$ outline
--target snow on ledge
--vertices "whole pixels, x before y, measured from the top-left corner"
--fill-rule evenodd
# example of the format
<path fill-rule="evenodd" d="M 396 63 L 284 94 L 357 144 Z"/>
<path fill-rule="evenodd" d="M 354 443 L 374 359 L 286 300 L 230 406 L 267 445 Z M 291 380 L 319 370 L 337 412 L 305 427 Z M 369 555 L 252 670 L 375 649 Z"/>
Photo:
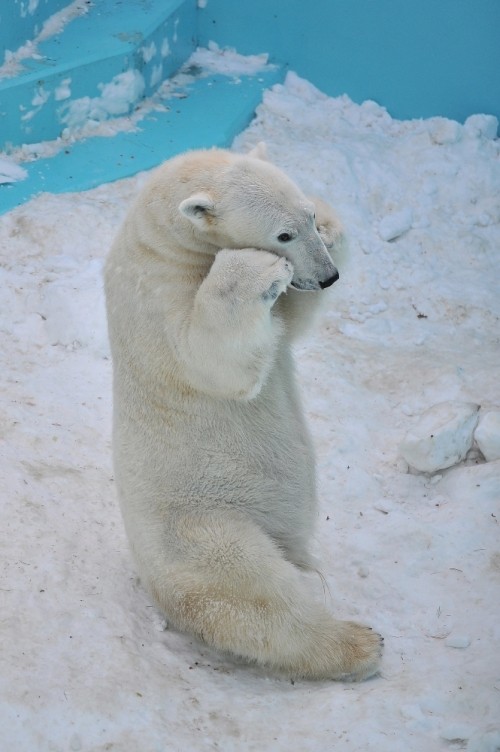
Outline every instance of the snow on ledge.
<path fill-rule="evenodd" d="M 4 156 L 0 158 L 0 184 L 8 184 L 24 180 L 27 176 L 28 172 L 13 161 L 14 160 Z"/>
<path fill-rule="evenodd" d="M 242 55 L 236 52 L 235 48 L 220 48 L 215 42 L 210 41 L 207 48 L 198 48 L 189 59 L 187 66 L 198 66 L 208 72 L 234 76 L 243 75 L 254 75 L 270 67 L 268 54 L 264 53 L 255 55 Z"/>
<path fill-rule="evenodd" d="M 65 26 L 73 20 L 78 17 L 86 14 L 91 7 L 91 3 L 81 0 L 74 0 L 68 6 L 55 13 L 45 21 L 39 34 L 35 36 L 33 40 L 28 40 L 15 51 L 5 50 L 4 62 L 0 67 L 0 79 L 5 78 L 11 78 L 19 74 L 22 70 L 22 61 L 29 58 L 36 59 L 42 59 L 43 56 L 38 53 L 38 45 L 42 42 L 57 34 L 61 33 Z"/>

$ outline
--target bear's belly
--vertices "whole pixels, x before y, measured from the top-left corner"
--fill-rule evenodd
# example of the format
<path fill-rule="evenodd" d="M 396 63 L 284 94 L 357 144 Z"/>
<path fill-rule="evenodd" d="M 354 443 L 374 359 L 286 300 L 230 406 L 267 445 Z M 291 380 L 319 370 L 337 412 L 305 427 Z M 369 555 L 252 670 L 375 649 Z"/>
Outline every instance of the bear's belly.
<path fill-rule="evenodd" d="M 168 516 L 169 509 L 176 512 L 193 509 L 211 511 L 225 507 L 246 513 L 273 537 L 285 545 L 287 541 L 307 536 L 313 526 L 316 499 L 315 488 L 314 459 L 310 440 L 293 386 L 284 390 L 278 380 L 272 379 L 259 396 L 249 402 L 223 401 L 201 397 L 184 403 L 175 399 L 163 404 L 144 404 L 132 415 L 130 401 L 125 393 L 121 393 L 116 417 L 115 434 L 115 450 L 117 478 L 122 504 L 142 508 L 144 514 L 150 512 Z"/>

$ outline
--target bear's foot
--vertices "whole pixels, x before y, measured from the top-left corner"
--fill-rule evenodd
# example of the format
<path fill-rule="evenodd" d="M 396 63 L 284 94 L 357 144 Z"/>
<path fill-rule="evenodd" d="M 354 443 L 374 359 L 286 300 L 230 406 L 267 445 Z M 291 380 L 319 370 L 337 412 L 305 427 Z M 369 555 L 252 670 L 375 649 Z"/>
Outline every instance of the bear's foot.
<path fill-rule="evenodd" d="M 177 628 L 195 635 L 213 647 L 293 678 L 353 680 L 364 680 L 377 672 L 382 650 L 382 638 L 370 628 L 355 623 L 335 620 L 322 604 L 314 600 L 298 568 L 284 558 L 271 539 L 257 526 L 246 518 L 226 512 L 185 517 L 177 526 L 177 544 L 184 552 L 183 561 L 157 572 L 149 581 L 155 583 L 150 589 L 169 619 Z"/>
<path fill-rule="evenodd" d="M 352 622 L 336 621 L 329 618 L 311 649 L 301 657 L 298 668 L 298 675 L 304 678 L 319 679 L 330 679 L 348 681 L 360 681 L 368 678 L 378 673 L 383 650 L 384 639 L 370 627 Z M 289 671 L 294 671 L 292 665 Z M 325 626 L 328 631 L 326 635 Z"/>

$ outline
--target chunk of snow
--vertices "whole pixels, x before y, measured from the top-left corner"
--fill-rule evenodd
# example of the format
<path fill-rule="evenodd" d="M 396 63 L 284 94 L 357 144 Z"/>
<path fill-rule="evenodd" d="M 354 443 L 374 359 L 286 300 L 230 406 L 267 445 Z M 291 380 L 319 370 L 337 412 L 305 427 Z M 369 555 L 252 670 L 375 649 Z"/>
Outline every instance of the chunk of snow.
<path fill-rule="evenodd" d="M 143 59 L 146 64 L 150 62 L 156 54 L 157 50 L 155 43 L 152 42 L 147 46 L 142 47 L 140 51 L 142 52 Z"/>
<path fill-rule="evenodd" d="M 468 636 L 458 634 L 454 635 L 452 633 L 445 641 L 446 646 L 458 649 L 464 649 L 470 646 L 471 640 Z"/>
<path fill-rule="evenodd" d="M 35 107 L 41 108 L 48 101 L 50 97 L 50 93 L 44 89 L 42 85 L 39 85 L 37 88 L 35 93 L 30 103 Z"/>
<path fill-rule="evenodd" d="M 475 431 L 474 437 L 479 448 L 487 461 L 491 461 L 500 459 L 500 411 L 490 411 L 480 417 L 479 423 Z"/>
<path fill-rule="evenodd" d="M 255 74 L 265 69 L 268 65 L 269 54 L 265 53 L 244 56 L 239 54 L 232 48 L 221 48 L 214 42 L 209 42 L 208 49 L 199 48 L 194 52 L 189 61 L 190 65 L 197 65 L 206 70 L 212 73 L 217 73 L 235 75 L 250 75 Z"/>
<path fill-rule="evenodd" d="M 89 120 L 100 122 L 112 116 L 122 115 L 130 111 L 133 104 L 140 100 L 144 93 L 145 83 L 143 76 L 136 70 L 128 70 L 113 77 L 110 82 L 99 84 L 100 96 L 91 98 L 87 96 L 68 102 L 61 110 L 61 121 L 71 130 L 82 126 Z"/>
<path fill-rule="evenodd" d="M 56 101 L 61 101 L 67 99 L 71 96 L 71 90 L 70 86 L 71 82 L 71 78 L 66 78 L 61 81 L 60 85 L 55 88 L 54 93 L 54 97 Z"/>
<path fill-rule="evenodd" d="M 4 184 L 16 182 L 25 179 L 27 176 L 27 171 L 10 159 L 6 157 L 0 157 L 0 184 Z"/>
<path fill-rule="evenodd" d="M 478 419 L 479 406 L 474 403 L 450 402 L 438 403 L 424 412 L 417 424 L 409 431 L 400 446 L 401 454 L 411 467 L 422 472 L 432 472 L 450 467 L 464 459 L 473 442 L 473 435 Z"/>
<path fill-rule="evenodd" d="M 465 122 L 464 127 L 465 131 L 470 135 L 476 137 L 483 137 L 487 139 L 494 139 L 497 137 L 498 129 L 498 120 L 494 115 L 476 114 L 468 117 Z"/>
<path fill-rule="evenodd" d="M 434 143 L 443 145 L 455 143 L 460 140 L 462 127 L 458 122 L 442 117 L 436 117 L 429 120 L 428 131 L 431 139 Z"/>
<path fill-rule="evenodd" d="M 402 235 L 411 228 L 413 220 L 413 213 L 410 207 L 406 207 L 398 211 L 386 215 L 380 220 L 378 231 L 382 240 L 389 241 L 393 240 Z"/>

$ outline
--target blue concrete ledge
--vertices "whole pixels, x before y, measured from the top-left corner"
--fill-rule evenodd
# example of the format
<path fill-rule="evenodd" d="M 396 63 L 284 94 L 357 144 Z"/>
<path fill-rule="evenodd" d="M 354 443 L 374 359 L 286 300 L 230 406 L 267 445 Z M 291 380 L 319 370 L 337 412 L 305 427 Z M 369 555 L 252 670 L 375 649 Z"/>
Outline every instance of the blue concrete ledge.
<path fill-rule="evenodd" d="M 22 61 L 22 72 L 14 77 L 0 79 L 0 114 L 3 118 L 0 133 L 0 150 L 26 143 L 35 143 L 58 138 L 68 125 L 74 125 L 75 118 L 85 116 L 105 119 L 109 116 L 127 114 L 142 97 L 150 96 L 166 78 L 174 74 L 195 48 L 196 0 L 107 0 L 99 0 L 90 5 L 88 12 L 70 21 L 61 32 L 40 43 L 38 48 L 39 58 L 28 58 Z M 130 82 L 131 94 L 119 103 L 120 112 L 107 112 L 106 107 L 112 104 L 112 87 L 125 83 L 118 77 L 125 73 L 136 75 Z"/>
<path fill-rule="evenodd" d="M 11 184 L 0 185 L 0 212 L 8 211 L 43 191 L 58 193 L 86 190 L 107 182 L 130 176 L 142 170 L 149 169 L 178 153 L 189 149 L 229 146 L 236 135 L 247 126 L 252 117 L 265 89 L 284 79 L 285 71 L 283 67 L 273 66 L 252 76 L 239 76 L 237 80 L 223 75 L 215 75 L 197 78 L 187 86 L 182 96 L 163 100 L 163 104 L 170 109 L 165 112 L 152 112 L 141 121 L 136 132 L 120 133 L 110 138 L 96 137 L 72 144 L 53 157 L 22 164 L 29 174 L 25 180 Z"/>

